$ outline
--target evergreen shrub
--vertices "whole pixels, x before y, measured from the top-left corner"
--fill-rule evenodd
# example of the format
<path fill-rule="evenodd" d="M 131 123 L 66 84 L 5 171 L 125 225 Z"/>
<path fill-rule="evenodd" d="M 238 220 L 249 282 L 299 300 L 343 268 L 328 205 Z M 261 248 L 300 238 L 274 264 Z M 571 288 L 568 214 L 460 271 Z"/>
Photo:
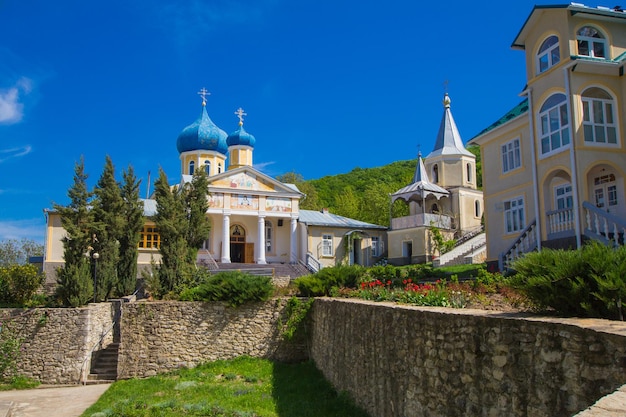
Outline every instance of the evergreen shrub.
<path fill-rule="evenodd" d="M 223 301 L 228 303 L 231 307 L 236 307 L 248 302 L 267 301 L 272 294 L 274 289 L 270 277 L 250 275 L 239 271 L 225 271 L 204 278 L 197 286 L 183 290 L 180 295 L 180 300 L 187 301 Z"/>
<path fill-rule="evenodd" d="M 512 266 L 516 273 L 511 280 L 512 285 L 524 292 L 530 299 L 540 307 L 553 310 L 560 315 L 584 317 L 597 317 L 623 320 L 622 300 L 626 297 L 626 247 L 613 248 L 594 241 L 584 245 L 580 250 L 572 251 L 544 249 L 540 252 L 529 253 L 515 261 Z"/>

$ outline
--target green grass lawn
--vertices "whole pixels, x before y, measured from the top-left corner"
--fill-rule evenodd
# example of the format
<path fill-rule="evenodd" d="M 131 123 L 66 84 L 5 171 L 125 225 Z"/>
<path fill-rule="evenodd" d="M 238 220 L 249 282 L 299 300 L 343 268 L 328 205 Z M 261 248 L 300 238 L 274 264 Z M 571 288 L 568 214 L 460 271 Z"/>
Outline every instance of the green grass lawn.
<path fill-rule="evenodd" d="M 202 365 L 192 369 L 182 369 L 176 372 L 144 379 L 125 380 L 114 383 L 97 402 L 83 413 L 83 417 L 136 416 L 203 416 L 228 417 L 367 417 L 366 413 L 357 408 L 346 394 L 337 394 L 312 362 L 296 364 L 282 364 L 260 359 L 243 357 L 228 361 L 218 361 Z"/>

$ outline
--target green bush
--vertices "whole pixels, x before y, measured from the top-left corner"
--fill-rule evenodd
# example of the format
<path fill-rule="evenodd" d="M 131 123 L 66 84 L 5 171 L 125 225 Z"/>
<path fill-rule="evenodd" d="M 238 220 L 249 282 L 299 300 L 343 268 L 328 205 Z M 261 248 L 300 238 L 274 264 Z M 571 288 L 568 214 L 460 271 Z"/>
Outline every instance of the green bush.
<path fill-rule="evenodd" d="M 366 274 L 367 270 L 363 266 L 357 265 L 343 266 L 330 267 L 324 268 L 314 274 L 297 278 L 294 282 L 299 291 L 300 295 L 307 297 L 324 296 L 329 296 L 334 289 L 345 287 L 350 288 L 356 288 L 362 277 Z"/>
<path fill-rule="evenodd" d="M 41 287 L 44 281 L 44 277 L 35 265 L 29 264 L 15 264 L 4 267 L 0 267 L 0 301 L 4 304 L 23 305 L 29 302 Z"/>
<path fill-rule="evenodd" d="M 269 299 L 274 290 L 270 277 L 256 276 L 236 271 L 222 272 L 206 277 L 195 287 L 183 290 L 180 295 L 180 299 L 186 301 L 226 301 L 231 307 L 236 307 L 248 302 L 261 301 L 265 301 Z"/>
<path fill-rule="evenodd" d="M 513 263 L 515 273 L 510 282 L 540 307 L 554 310 L 557 314 L 571 316 L 612 318 L 623 319 L 622 301 L 626 296 L 626 248 L 622 247 L 615 249 L 596 242 L 589 242 L 578 251 L 571 251 L 544 249 L 540 252 L 529 253 Z"/>

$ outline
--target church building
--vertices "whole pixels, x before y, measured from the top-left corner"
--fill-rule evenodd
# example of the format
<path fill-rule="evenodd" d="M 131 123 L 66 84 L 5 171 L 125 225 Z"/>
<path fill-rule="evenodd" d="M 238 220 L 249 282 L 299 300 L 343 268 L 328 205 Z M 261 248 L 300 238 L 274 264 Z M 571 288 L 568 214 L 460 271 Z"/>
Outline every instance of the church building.
<path fill-rule="evenodd" d="M 463 239 L 481 232 L 482 228 L 481 223 L 483 200 L 482 191 L 477 189 L 476 166 L 475 156 L 465 148 L 450 109 L 451 100 L 446 92 L 443 100 L 444 110 L 434 149 L 424 160 L 419 154 L 412 183 L 391 194 L 391 204 L 408 204 L 409 215 L 391 219 L 391 226 L 388 233 L 389 249 L 389 262 L 398 265 L 429 262 L 441 254 L 433 238 L 432 227 L 437 228 L 444 239 Z"/>
<path fill-rule="evenodd" d="M 253 168 L 253 153 L 257 139 L 243 128 L 245 112 L 240 108 L 235 113 L 239 119 L 238 128 L 230 134 L 226 133 L 211 120 L 206 109 L 207 90 L 200 91 L 202 98 L 202 110 L 199 118 L 181 131 L 176 142 L 180 161 L 181 185 L 190 181 L 195 170 L 202 169 L 208 174 L 209 197 L 207 214 L 211 222 L 211 230 L 198 254 L 198 264 L 210 266 L 215 269 L 231 264 L 281 264 L 306 266 L 310 272 L 324 267 L 345 264 L 371 265 L 380 258 L 386 243 L 386 227 L 367 223 L 329 213 L 326 209 L 320 211 L 300 210 L 299 204 L 304 195 L 294 184 L 283 183 Z M 55 269 L 63 264 L 63 238 L 66 234 L 61 224 L 60 214 L 46 209 L 47 225 L 44 253 L 44 269 L 49 284 L 56 281 Z M 158 208 L 154 199 L 144 199 L 144 224 L 139 245 L 138 265 L 140 270 L 150 267 L 152 261 L 159 261 L 160 234 L 153 218 Z M 293 268 L 292 278 L 303 272 L 304 268 Z"/>

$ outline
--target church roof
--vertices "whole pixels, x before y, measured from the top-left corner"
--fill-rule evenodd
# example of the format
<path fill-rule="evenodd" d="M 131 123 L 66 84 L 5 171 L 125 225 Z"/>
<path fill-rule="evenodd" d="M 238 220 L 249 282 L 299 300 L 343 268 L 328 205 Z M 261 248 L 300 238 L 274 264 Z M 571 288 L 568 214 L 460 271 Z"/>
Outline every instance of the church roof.
<path fill-rule="evenodd" d="M 226 154 L 228 150 L 228 146 L 226 142 L 227 134 L 221 129 L 214 124 L 208 115 L 206 108 L 206 101 L 202 102 L 202 111 L 201 115 L 195 122 L 184 128 L 177 138 L 177 148 L 179 153 L 198 150 L 208 150 L 218 152 L 222 154 Z"/>
<path fill-rule="evenodd" d="M 473 157 L 475 156 L 465 148 L 458 130 L 451 113 L 450 108 L 450 104 L 451 100 L 446 92 L 444 99 L 444 111 L 436 141 L 433 151 L 426 157 L 427 159 L 435 156 L 446 155 L 465 155 Z"/>
<path fill-rule="evenodd" d="M 413 183 L 397 191 L 391 195 L 392 202 L 400 198 L 408 201 L 417 197 L 423 198 L 430 194 L 440 197 L 449 194 L 449 191 L 429 181 L 427 173 L 421 155 L 419 155 L 413 179 Z"/>
<path fill-rule="evenodd" d="M 386 226 L 377 225 L 353 219 L 330 213 L 326 210 L 322 211 L 306 210 L 300 210 L 298 222 L 313 226 L 334 227 L 342 228 L 361 229 L 374 229 L 387 230 Z"/>
<path fill-rule="evenodd" d="M 247 146 L 254 147 L 256 140 L 254 136 L 244 130 L 243 125 L 243 116 L 247 114 L 240 107 L 235 113 L 239 118 L 239 126 L 237 130 L 228 135 L 226 140 L 228 147 L 233 146 L 242 145 Z"/>

